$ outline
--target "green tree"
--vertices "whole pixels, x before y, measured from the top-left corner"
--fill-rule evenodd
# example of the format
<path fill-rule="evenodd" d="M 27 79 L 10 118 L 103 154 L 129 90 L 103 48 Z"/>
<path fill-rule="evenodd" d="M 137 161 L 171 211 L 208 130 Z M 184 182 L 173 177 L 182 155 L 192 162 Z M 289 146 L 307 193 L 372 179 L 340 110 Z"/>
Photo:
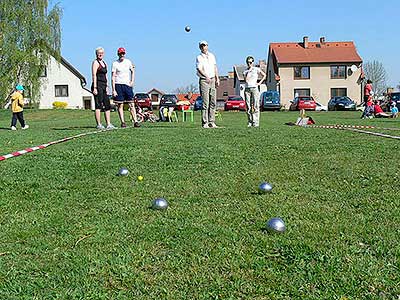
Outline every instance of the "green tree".
<path fill-rule="evenodd" d="M 20 82 L 28 89 L 30 96 L 33 100 L 37 99 L 40 83 L 40 77 L 51 55 L 58 59 L 60 58 L 61 35 L 60 23 L 62 11 L 58 4 L 54 5 L 50 10 L 48 0 L 0 0 L 0 103 L 4 101 L 13 90 L 16 83 Z"/>

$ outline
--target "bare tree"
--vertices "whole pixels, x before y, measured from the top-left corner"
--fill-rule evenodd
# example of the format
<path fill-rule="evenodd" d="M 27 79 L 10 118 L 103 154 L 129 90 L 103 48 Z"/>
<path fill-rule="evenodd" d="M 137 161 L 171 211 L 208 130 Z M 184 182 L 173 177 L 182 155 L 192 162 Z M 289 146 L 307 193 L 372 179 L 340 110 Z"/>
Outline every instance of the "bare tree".
<path fill-rule="evenodd" d="M 363 67 L 366 77 L 366 79 L 370 79 L 373 83 L 372 84 L 374 92 L 377 95 L 382 95 L 386 92 L 387 84 L 387 73 L 382 63 L 378 61 L 374 60 L 375 61 L 363 63 Z"/>
<path fill-rule="evenodd" d="M 185 94 L 189 92 L 196 93 L 198 92 L 198 86 L 192 83 L 190 85 L 177 88 L 173 91 L 173 93 L 178 94 Z"/>

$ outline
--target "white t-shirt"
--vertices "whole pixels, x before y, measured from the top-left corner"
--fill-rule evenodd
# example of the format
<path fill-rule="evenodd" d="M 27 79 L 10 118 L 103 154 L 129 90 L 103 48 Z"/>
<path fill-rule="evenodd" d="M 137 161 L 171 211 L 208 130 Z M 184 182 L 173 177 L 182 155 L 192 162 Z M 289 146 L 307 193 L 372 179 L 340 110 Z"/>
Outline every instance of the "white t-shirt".
<path fill-rule="evenodd" d="M 214 78 L 216 75 L 215 71 L 216 61 L 215 57 L 212 53 L 208 52 L 207 54 L 202 53 L 196 57 L 196 69 L 198 69 L 202 71 L 206 76 L 210 78 Z M 197 76 L 202 77 L 204 76 L 197 72 Z"/>
<path fill-rule="evenodd" d="M 246 87 L 249 88 L 257 87 L 258 75 L 261 74 L 261 69 L 258 67 L 251 67 L 250 69 L 246 69 L 243 73 L 246 83 Z M 247 74 L 247 78 L 246 76 Z"/>
<path fill-rule="evenodd" d="M 129 85 L 131 80 L 131 71 L 134 67 L 132 63 L 129 59 L 124 58 L 124 60 L 122 61 L 118 60 L 112 63 L 112 72 L 116 74 L 115 79 L 115 83 L 118 84 L 122 84 Z"/>

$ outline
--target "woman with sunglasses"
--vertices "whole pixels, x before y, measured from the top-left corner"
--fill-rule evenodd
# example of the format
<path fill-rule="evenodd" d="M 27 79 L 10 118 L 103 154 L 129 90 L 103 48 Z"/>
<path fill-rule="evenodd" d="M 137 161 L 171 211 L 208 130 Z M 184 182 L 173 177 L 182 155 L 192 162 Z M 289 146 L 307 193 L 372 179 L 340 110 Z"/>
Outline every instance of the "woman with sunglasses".
<path fill-rule="evenodd" d="M 259 108 L 260 101 L 259 87 L 266 78 L 266 74 L 258 67 L 254 67 L 254 59 L 251 55 L 246 58 L 247 69 L 243 73 L 246 84 L 245 87 L 245 93 L 246 111 L 248 118 L 248 127 L 259 127 L 259 117 L 260 113 Z M 261 80 L 258 80 L 260 74 L 262 76 Z"/>

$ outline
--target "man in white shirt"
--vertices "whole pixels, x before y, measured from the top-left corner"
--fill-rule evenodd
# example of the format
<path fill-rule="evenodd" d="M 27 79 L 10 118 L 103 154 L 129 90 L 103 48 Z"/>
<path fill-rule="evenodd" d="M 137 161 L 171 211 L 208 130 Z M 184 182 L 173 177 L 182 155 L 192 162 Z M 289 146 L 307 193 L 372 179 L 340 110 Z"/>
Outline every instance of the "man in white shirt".
<path fill-rule="evenodd" d="M 121 123 L 121 127 L 124 128 L 127 126 L 124 120 L 124 110 L 123 112 L 124 103 L 128 103 L 131 116 L 134 123 L 134 127 L 140 127 L 140 125 L 137 121 L 136 115 L 136 111 L 134 101 L 133 90 L 132 88 L 134 84 L 135 74 L 134 65 L 129 59 L 125 58 L 126 50 L 120 47 L 117 52 L 119 59 L 112 64 L 112 93 L 114 98 L 114 102 L 118 105 L 118 112 Z"/>
<path fill-rule="evenodd" d="M 199 80 L 200 93 L 203 100 L 202 113 L 202 128 L 217 128 L 217 125 L 215 123 L 216 99 L 216 89 L 219 85 L 218 68 L 217 70 L 216 60 L 214 55 L 208 51 L 208 43 L 204 41 L 199 42 L 199 47 L 202 53 L 196 57 L 196 65 L 197 73 Z"/>
<path fill-rule="evenodd" d="M 247 69 L 243 73 L 246 84 L 245 87 L 245 93 L 246 111 L 248 118 L 248 127 L 259 127 L 259 115 L 260 111 L 259 110 L 260 100 L 259 87 L 266 78 L 266 75 L 260 68 L 253 66 L 254 62 L 254 59 L 251 55 L 246 58 Z M 260 81 L 257 81 L 260 73 L 262 77 Z"/>

